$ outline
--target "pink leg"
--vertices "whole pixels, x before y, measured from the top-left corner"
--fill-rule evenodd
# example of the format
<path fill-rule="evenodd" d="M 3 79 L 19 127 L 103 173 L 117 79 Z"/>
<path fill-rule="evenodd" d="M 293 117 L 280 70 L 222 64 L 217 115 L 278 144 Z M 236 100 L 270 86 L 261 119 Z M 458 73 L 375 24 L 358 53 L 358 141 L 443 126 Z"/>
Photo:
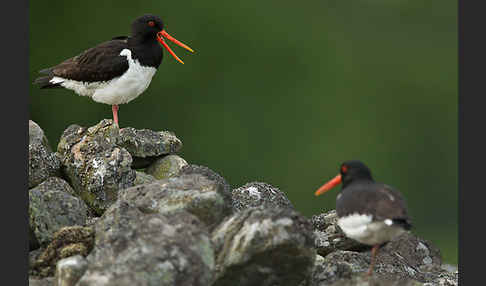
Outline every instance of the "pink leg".
<path fill-rule="evenodd" d="M 119 108 L 118 105 L 112 105 L 113 118 L 116 125 L 119 126 L 118 123 L 118 115 L 117 113 Z"/>
<path fill-rule="evenodd" d="M 381 245 L 374 245 L 371 251 L 371 258 L 370 267 L 367 274 L 369 277 L 372 274 L 373 270 L 373 268 L 375 261 L 376 254 L 380 246 Z"/>

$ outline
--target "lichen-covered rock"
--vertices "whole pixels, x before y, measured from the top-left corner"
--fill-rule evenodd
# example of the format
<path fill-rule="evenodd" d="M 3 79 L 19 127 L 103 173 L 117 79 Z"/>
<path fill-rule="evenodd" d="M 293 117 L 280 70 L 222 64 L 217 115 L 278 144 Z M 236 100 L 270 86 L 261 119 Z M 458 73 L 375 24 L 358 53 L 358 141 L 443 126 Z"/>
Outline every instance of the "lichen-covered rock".
<path fill-rule="evenodd" d="M 29 286 L 54 286 L 55 280 L 53 277 L 40 278 L 36 277 L 29 277 Z"/>
<path fill-rule="evenodd" d="M 55 277 L 57 286 L 74 286 L 86 270 L 88 265 L 86 260 L 83 256 L 79 255 L 69 257 L 59 260 L 57 263 Z"/>
<path fill-rule="evenodd" d="M 213 274 L 214 262 L 213 249 L 209 235 L 205 228 L 196 217 L 185 212 L 181 212 L 176 216 L 168 216 L 158 213 L 144 213 L 138 208 L 130 205 L 122 200 L 119 200 L 108 209 L 96 224 L 96 240 L 95 247 L 88 257 L 88 269 L 78 282 L 77 286 L 98 285 L 115 285 L 119 286 L 148 285 L 209 285 Z"/>
<path fill-rule="evenodd" d="M 221 185 L 199 174 L 189 174 L 157 181 L 153 183 L 141 185 L 130 188 L 120 191 L 118 199 L 126 201 L 142 210 L 146 212 L 156 212 L 173 216 L 180 212 L 186 211 L 198 217 L 209 229 L 213 228 L 227 216 L 231 210 L 231 206 L 225 202 L 221 194 L 223 191 Z"/>
<path fill-rule="evenodd" d="M 190 165 L 183 166 L 180 170 L 177 176 L 187 175 L 192 174 L 197 174 L 201 175 L 209 180 L 214 182 L 220 186 L 218 189 L 219 194 L 223 197 L 225 204 L 226 205 L 230 206 L 232 202 L 231 195 L 231 187 L 229 184 L 222 176 L 211 169 L 205 166 L 198 165 L 192 164 L 188 164 Z"/>
<path fill-rule="evenodd" d="M 250 182 L 238 188 L 232 190 L 232 203 L 234 211 L 240 211 L 248 208 L 261 206 L 270 207 L 276 207 L 293 208 L 292 204 L 283 192 L 269 184 L 262 182 Z"/>
<path fill-rule="evenodd" d="M 33 232 L 32 228 L 29 223 L 29 242 L 29 251 L 31 251 L 36 249 L 40 247 L 40 245 L 36 237 L 34 232 Z"/>
<path fill-rule="evenodd" d="M 139 157 L 143 158 L 148 157 L 154 157 L 178 152 L 182 147 L 182 142 L 176 137 L 174 133 L 167 131 L 160 131 L 158 132 L 146 129 L 138 130 L 131 127 L 128 127 L 120 129 L 119 136 L 116 144 L 124 148 L 134 157 Z"/>
<path fill-rule="evenodd" d="M 151 175 L 157 179 L 163 179 L 176 176 L 182 168 L 188 164 L 184 159 L 177 155 L 167 155 L 159 158 L 148 167 L 145 171 L 146 173 Z"/>
<path fill-rule="evenodd" d="M 313 268 L 316 253 L 314 247 L 314 239 L 310 222 L 304 217 L 290 208 L 251 208 L 238 212 L 227 218 L 212 232 L 212 238 L 216 251 L 216 269 L 214 286 L 229 285 L 298 285 L 307 279 Z"/>
<path fill-rule="evenodd" d="M 136 177 L 134 183 L 134 185 L 139 185 L 151 183 L 155 182 L 157 179 L 151 175 L 141 171 L 136 171 Z"/>
<path fill-rule="evenodd" d="M 317 215 L 312 216 L 311 221 L 313 225 L 315 237 L 315 246 L 318 254 L 324 256 L 336 250 L 348 250 L 361 251 L 370 249 L 370 247 L 362 244 L 353 239 L 347 238 L 337 224 L 337 214 L 335 210 L 331 210 L 331 211 Z"/>
<path fill-rule="evenodd" d="M 94 244 L 94 231 L 92 227 L 73 226 L 68 227 L 64 227 L 54 234 L 54 236 L 51 242 L 47 247 L 37 258 L 31 268 L 30 273 L 40 277 L 53 276 L 55 271 L 56 265 L 59 260 L 72 256 L 79 255 L 86 257 L 92 249 Z"/>
<path fill-rule="evenodd" d="M 136 176 L 135 170 L 131 170 L 132 158 L 129 152 L 123 148 L 116 145 L 119 130 L 117 126 L 112 124 L 112 120 L 105 119 L 98 124 L 89 128 L 81 127 L 77 125 L 72 125 L 65 130 L 58 145 L 58 152 L 61 156 L 62 170 L 70 180 L 73 187 L 80 196 L 95 213 L 100 215 L 116 200 L 118 190 L 133 186 Z"/>
<path fill-rule="evenodd" d="M 449 272 L 441 268 L 441 261 L 440 254 L 436 248 L 425 241 L 417 237 L 410 233 L 404 233 L 403 235 L 388 243 L 377 252 L 375 265 L 371 280 L 372 285 L 437 285 L 446 281 L 453 281 L 453 283 L 443 285 L 457 285 L 457 280 L 454 281 L 454 273 Z M 336 285 L 366 285 L 366 273 L 369 269 L 370 257 L 370 251 L 361 252 L 337 250 L 324 257 L 318 256 L 315 263 L 311 281 L 313 286 Z"/>
<path fill-rule="evenodd" d="M 29 189 L 39 184 L 46 179 L 52 176 L 58 176 L 60 173 L 60 161 L 57 155 L 53 152 L 43 131 L 33 120 L 29 120 L 29 147 L 28 182 Z"/>
<path fill-rule="evenodd" d="M 65 226 L 79 225 L 83 225 L 87 219 L 88 209 L 85 203 L 79 198 L 72 195 L 74 191 L 66 181 L 56 177 L 51 177 L 34 188 L 29 190 L 29 219 L 30 227 L 35 237 L 39 244 L 44 246 L 51 241 L 55 232 Z"/>

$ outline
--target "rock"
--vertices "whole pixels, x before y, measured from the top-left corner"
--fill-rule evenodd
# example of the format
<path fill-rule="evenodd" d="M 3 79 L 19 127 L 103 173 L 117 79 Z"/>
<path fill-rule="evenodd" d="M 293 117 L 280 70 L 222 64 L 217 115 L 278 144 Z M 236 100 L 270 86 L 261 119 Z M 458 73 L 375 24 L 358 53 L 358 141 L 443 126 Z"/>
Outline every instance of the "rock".
<path fill-rule="evenodd" d="M 145 213 L 123 201 L 119 200 L 108 209 L 96 224 L 96 240 L 95 247 L 88 257 L 88 269 L 78 282 L 77 286 L 96 285 L 120 285 L 209 285 L 212 278 L 214 265 L 213 248 L 209 236 L 205 228 L 197 218 L 185 212 L 181 212 L 174 216 L 168 216 L 158 213 Z"/>
<path fill-rule="evenodd" d="M 231 197 L 231 187 L 223 177 L 219 174 L 209 168 L 205 166 L 198 165 L 192 164 L 184 166 L 179 170 L 178 176 L 186 175 L 191 174 L 198 174 L 203 176 L 209 180 L 214 182 L 220 186 L 218 189 L 219 194 L 222 196 L 225 203 L 225 205 L 231 205 L 232 202 Z"/>
<path fill-rule="evenodd" d="M 52 241 L 42 253 L 37 258 L 31 268 L 31 272 L 30 273 L 40 277 L 53 276 L 57 262 L 61 259 L 76 255 L 87 256 L 93 248 L 94 240 L 94 231 L 92 227 L 72 226 L 62 228 L 57 232 L 55 234 Z"/>
<path fill-rule="evenodd" d="M 180 212 L 186 211 L 196 216 L 210 229 L 214 228 L 220 222 L 231 212 L 231 206 L 225 202 L 221 194 L 223 191 L 221 185 L 199 174 L 189 174 L 157 181 L 153 183 L 141 185 L 130 188 L 120 191 L 119 195 L 119 199 L 127 202 L 148 213 L 152 213 L 156 212 L 172 216 L 176 215 Z"/>
<path fill-rule="evenodd" d="M 151 175 L 144 173 L 146 172 L 136 171 L 136 177 L 134 183 L 134 185 L 140 185 L 152 183 L 156 181 L 157 179 Z"/>
<path fill-rule="evenodd" d="M 378 251 L 372 279 L 372 285 L 427 285 L 427 283 L 433 283 L 430 285 L 436 285 L 440 279 L 453 281 L 452 285 L 457 285 L 457 280 L 454 281 L 454 273 L 449 272 L 441 268 L 441 261 L 440 254 L 437 249 L 424 240 L 419 238 L 408 232 L 388 243 Z M 369 285 L 363 282 L 369 267 L 370 259 L 370 252 L 360 252 L 337 250 L 324 257 L 318 256 L 312 276 L 312 285 L 318 286 L 329 285 Z"/>
<path fill-rule="evenodd" d="M 40 246 L 40 245 L 36 237 L 34 232 L 33 232 L 32 228 L 29 222 L 29 251 L 31 251 L 39 248 Z"/>
<path fill-rule="evenodd" d="M 43 131 L 33 120 L 29 120 L 29 156 L 28 171 L 29 189 L 39 184 L 51 176 L 60 176 L 60 161 L 57 155 L 53 152 Z"/>
<path fill-rule="evenodd" d="M 54 286 L 55 280 L 53 277 L 40 278 L 34 277 L 29 277 L 29 286 Z"/>
<path fill-rule="evenodd" d="M 163 179 L 176 176 L 182 168 L 188 164 L 184 159 L 176 155 L 167 155 L 158 159 L 148 167 L 145 171 L 146 173 L 151 175 L 157 179 Z"/>
<path fill-rule="evenodd" d="M 30 251 L 29 252 L 29 270 L 33 269 L 38 258 L 45 250 L 44 248 L 37 248 L 37 249 Z"/>
<path fill-rule="evenodd" d="M 86 260 L 83 256 L 79 255 L 75 255 L 67 258 L 62 259 L 57 262 L 56 271 L 55 277 L 56 277 L 57 286 L 74 286 L 86 270 L 88 265 Z"/>
<path fill-rule="evenodd" d="M 212 233 L 212 238 L 216 252 L 216 268 L 214 286 L 229 285 L 297 285 L 307 279 L 313 268 L 316 253 L 314 247 L 314 239 L 312 231 L 312 226 L 306 218 L 289 208 L 268 208 L 260 207 L 242 210 L 225 219 Z"/>
<path fill-rule="evenodd" d="M 88 209 L 85 203 L 80 198 L 70 195 L 75 192 L 66 181 L 56 177 L 51 177 L 36 187 L 29 190 L 29 221 L 32 232 L 40 245 L 45 245 L 50 242 L 55 232 L 64 226 L 81 225 L 85 223 L 87 217 Z M 34 238 L 29 238 L 29 244 L 35 244 Z"/>
<path fill-rule="evenodd" d="M 458 271 L 458 266 L 456 265 L 446 264 L 442 264 L 441 267 L 443 269 L 447 271 L 447 272 L 451 272 L 454 273 Z"/>
<path fill-rule="evenodd" d="M 146 129 L 138 130 L 131 127 L 121 128 L 117 140 L 117 145 L 124 148 L 134 157 L 139 157 L 143 158 L 148 157 L 155 157 L 163 155 L 177 153 L 182 147 L 182 142 L 176 137 L 174 133 L 167 131 L 160 131 L 158 132 Z"/>
<path fill-rule="evenodd" d="M 118 138 L 118 127 L 112 124 L 112 120 L 105 119 L 98 124 L 87 129 L 76 125 L 72 125 L 67 128 L 62 135 L 57 149 L 61 157 L 63 171 L 69 179 L 73 187 L 80 196 L 97 215 L 101 215 L 116 199 L 118 190 L 130 187 L 134 185 L 136 175 L 135 171 L 131 169 L 132 158 L 129 152 L 123 148 L 116 145 Z"/>
<path fill-rule="evenodd" d="M 370 249 L 370 247 L 362 244 L 352 239 L 346 237 L 337 224 L 337 214 L 335 210 L 328 211 L 330 212 L 312 216 L 311 221 L 313 225 L 315 237 L 315 245 L 318 255 L 324 256 L 336 250 L 347 250 L 362 251 Z"/>
<path fill-rule="evenodd" d="M 269 184 L 261 182 L 250 182 L 236 189 L 232 190 L 232 203 L 234 211 L 240 211 L 252 207 L 265 206 L 266 208 L 271 207 L 278 207 L 289 208 L 294 209 L 291 203 L 288 199 L 283 192 Z"/>
<path fill-rule="evenodd" d="M 354 276 L 337 281 L 330 286 L 363 286 L 367 285 L 382 286 L 420 286 L 425 284 L 412 279 L 402 277 L 400 278 L 378 277 L 376 276 L 368 277 L 365 275 L 354 275 Z M 324 285 L 330 285 L 328 284 L 321 284 Z"/>

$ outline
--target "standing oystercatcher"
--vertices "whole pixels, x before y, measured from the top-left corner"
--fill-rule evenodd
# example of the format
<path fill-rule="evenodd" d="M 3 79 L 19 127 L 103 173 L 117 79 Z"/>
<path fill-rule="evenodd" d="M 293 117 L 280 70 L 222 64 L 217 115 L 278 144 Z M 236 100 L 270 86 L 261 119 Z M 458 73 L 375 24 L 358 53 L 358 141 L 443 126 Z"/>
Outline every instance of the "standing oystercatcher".
<path fill-rule="evenodd" d="M 400 192 L 385 184 L 375 182 L 372 177 L 370 170 L 364 163 L 356 160 L 352 160 L 341 163 L 340 174 L 335 177 L 318 189 L 315 193 L 317 197 L 341 183 L 342 183 L 342 188 L 336 199 L 336 210 L 338 217 L 337 223 L 347 237 L 354 239 L 361 243 L 372 246 L 370 267 L 368 271 L 368 276 L 372 273 L 375 257 L 378 250 L 381 245 L 393 239 L 412 227 L 407 211 L 406 203 Z"/>
<path fill-rule="evenodd" d="M 131 26 L 131 37 L 123 36 L 116 37 L 87 50 L 76 56 L 68 59 L 53 67 L 41 70 L 40 72 L 48 75 L 36 79 L 35 83 L 40 84 L 40 88 L 63 87 L 72 90 L 79 95 L 91 97 L 94 101 L 112 105 L 114 123 L 118 126 L 118 105 L 129 102 L 137 97 L 146 90 L 162 60 L 163 52 L 162 48 L 157 42 L 161 43 L 176 60 L 183 63 L 170 48 L 164 40 L 164 38 L 192 52 L 192 49 L 169 35 L 164 29 L 164 24 L 159 17 L 147 14 L 134 20 Z"/>

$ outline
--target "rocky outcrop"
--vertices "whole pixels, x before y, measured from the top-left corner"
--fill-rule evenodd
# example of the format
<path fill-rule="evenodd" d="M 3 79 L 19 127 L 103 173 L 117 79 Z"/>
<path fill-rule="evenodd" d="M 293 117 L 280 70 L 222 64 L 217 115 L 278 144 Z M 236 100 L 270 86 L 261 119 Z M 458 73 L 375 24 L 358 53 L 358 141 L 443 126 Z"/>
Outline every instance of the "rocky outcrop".
<path fill-rule="evenodd" d="M 151 175 L 157 179 L 163 179 L 176 176 L 182 168 L 188 164 L 184 159 L 177 155 L 172 154 L 159 158 L 150 165 L 145 171 L 146 173 Z"/>
<path fill-rule="evenodd" d="M 370 248 L 346 237 L 336 224 L 336 212 L 332 210 L 306 218 L 297 211 L 282 190 L 263 182 L 252 182 L 235 189 L 219 174 L 207 167 L 189 163 L 175 153 L 181 150 L 182 142 L 170 131 L 137 130 L 129 127 L 120 129 L 109 120 L 103 120 L 96 125 L 88 128 L 75 125 L 68 126 L 60 139 L 56 154 L 49 150 L 43 131 L 33 122 L 29 122 L 30 150 L 34 150 L 29 158 L 29 285 L 118 285 L 122 286 L 135 285 L 280 285 L 313 286 L 336 285 L 434 285 L 450 286 L 458 284 L 458 268 L 443 266 L 439 250 L 427 241 L 408 232 L 382 247 L 378 253 L 372 277 L 366 276 L 370 261 Z"/>
<path fill-rule="evenodd" d="M 45 249 L 38 251 L 36 256 L 31 257 L 31 269 L 30 274 L 37 277 L 45 277 L 53 275 L 58 261 L 71 256 L 78 255 L 87 256 L 92 250 L 94 243 L 94 231 L 91 227 L 74 226 L 69 227 L 65 227 L 56 232 L 51 242 Z"/>
<path fill-rule="evenodd" d="M 128 202 L 132 204 L 144 212 L 151 213 L 159 213 L 172 216 L 176 216 L 181 212 L 188 212 L 194 215 L 210 229 L 212 229 L 231 211 L 221 195 L 220 185 L 199 174 L 190 174 L 162 180 L 159 180 L 152 183 L 137 186 L 120 191 L 118 199 Z"/>
<path fill-rule="evenodd" d="M 33 247 L 30 249 L 35 249 L 37 245 L 36 242 L 44 246 L 51 241 L 55 232 L 65 226 L 84 225 L 88 215 L 88 209 L 84 201 L 74 195 L 74 191 L 67 182 L 59 178 L 51 177 L 37 186 L 29 190 L 29 226 L 31 230 L 31 234 L 29 238 L 29 242 Z"/>
<path fill-rule="evenodd" d="M 43 131 L 33 120 L 29 120 L 29 151 L 28 174 L 28 185 L 29 189 L 39 184 L 48 178 L 54 176 L 59 175 L 60 167 L 60 161 L 57 155 L 53 152 Z"/>
<path fill-rule="evenodd" d="M 124 201 L 120 200 L 107 210 L 103 216 L 95 225 L 96 233 L 95 248 L 87 258 L 88 262 L 87 270 L 76 285 L 208 285 L 212 278 L 214 266 L 213 249 L 208 233 L 196 217 L 186 212 L 180 212 L 175 216 L 168 216 L 158 213 L 146 213 Z"/>
<path fill-rule="evenodd" d="M 311 225 L 307 219 L 291 209 L 279 208 L 251 208 L 234 214 L 225 219 L 212 233 L 212 240 L 215 246 L 216 271 L 213 285 L 298 285 L 310 275 L 315 257 L 314 241 Z"/>
<path fill-rule="evenodd" d="M 261 206 L 272 207 L 276 207 L 289 208 L 294 209 L 290 201 L 283 192 L 269 184 L 262 182 L 251 182 L 233 190 L 232 191 L 232 205 L 234 211 L 240 211 L 248 208 Z"/>

